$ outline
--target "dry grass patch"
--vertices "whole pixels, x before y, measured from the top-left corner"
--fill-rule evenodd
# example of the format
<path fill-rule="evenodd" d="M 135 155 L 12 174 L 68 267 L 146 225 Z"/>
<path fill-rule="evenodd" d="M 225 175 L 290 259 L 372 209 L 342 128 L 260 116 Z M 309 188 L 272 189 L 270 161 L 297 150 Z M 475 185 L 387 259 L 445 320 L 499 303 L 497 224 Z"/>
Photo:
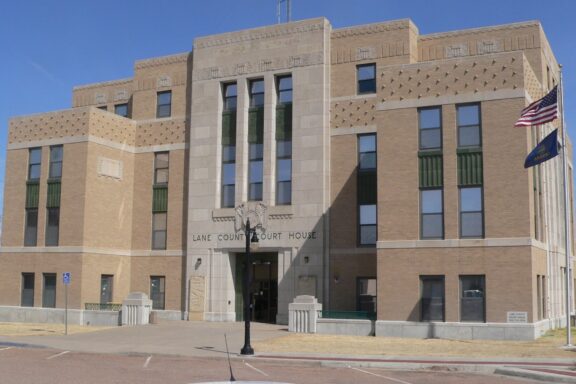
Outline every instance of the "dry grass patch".
<path fill-rule="evenodd" d="M 475 340 L 419 339 L 414 339 L 333 335 L 291 334 L 277 338 L 262 341 L 254 342 L 255 349 L 260 353 L 288 353 L 293 352 L 306 353 L 358 355 L 404 356 L 443 356 L 466 357 L 512 357 L 535 358 L 576 358 L 576 352 L 563 350 L 566 338 L 565 330 L 550 332 L 536 341 L 509 341 Z"/>
<path fill-rule="evenodd" d="M 24 323 L 0 323 L 0 336 L 35 336 L 58 335 L 63 335 L 65 331 L 65 327 L 64 324 L 52 324 L 44 323 L 46 324 Z M 69 324 L 68 327 L 68 334 L 72 334 L 92 332 L 110 328 L 111 327 L 99 327 L 75 325 Z"/>

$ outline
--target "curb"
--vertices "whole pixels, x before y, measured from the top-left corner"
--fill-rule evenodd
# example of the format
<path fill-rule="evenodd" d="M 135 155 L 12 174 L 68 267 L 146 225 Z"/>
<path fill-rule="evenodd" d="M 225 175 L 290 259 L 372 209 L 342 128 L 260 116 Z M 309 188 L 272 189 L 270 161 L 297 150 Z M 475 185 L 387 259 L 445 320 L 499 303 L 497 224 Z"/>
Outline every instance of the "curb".
<path fill-rule="evenodd" d="M 496 374 L 524 378 L 528 379 L 537 380 L 549 383 L 576 383 L 576 377 L 565 376 L 563 375 L 551 373 L 538 372 L 530 370 L 518 368 L 502 367 L 503 368 L 498 368 L 493 372 Z"/>

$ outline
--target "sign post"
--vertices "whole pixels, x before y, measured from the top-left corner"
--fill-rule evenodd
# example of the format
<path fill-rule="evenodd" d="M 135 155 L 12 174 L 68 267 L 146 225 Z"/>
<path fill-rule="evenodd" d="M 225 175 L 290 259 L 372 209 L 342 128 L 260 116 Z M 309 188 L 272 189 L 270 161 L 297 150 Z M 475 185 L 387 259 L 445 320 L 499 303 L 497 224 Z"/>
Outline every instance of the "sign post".
<path fill-rule="evenodd" d="M 68 285 L 70 284 L 71 278 L 71 273 L 69 272 L 64 272 L 62 276 L 63 279 L 63 283 L 65 287 L 65 335 L 69 334 L 68 333 Z"/>

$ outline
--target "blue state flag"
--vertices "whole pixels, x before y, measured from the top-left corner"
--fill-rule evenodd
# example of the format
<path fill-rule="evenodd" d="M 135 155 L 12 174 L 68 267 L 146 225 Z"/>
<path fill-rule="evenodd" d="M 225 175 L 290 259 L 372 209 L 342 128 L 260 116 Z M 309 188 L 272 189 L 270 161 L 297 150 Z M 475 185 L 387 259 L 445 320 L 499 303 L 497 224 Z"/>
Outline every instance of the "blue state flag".
<path fill-rule="evenodd" d="M 557 129 L 556 129 L 540 142 L 527 156 L 525 161 L 524 168 L 528 168 L 544 162 L 558 155 Z"/>

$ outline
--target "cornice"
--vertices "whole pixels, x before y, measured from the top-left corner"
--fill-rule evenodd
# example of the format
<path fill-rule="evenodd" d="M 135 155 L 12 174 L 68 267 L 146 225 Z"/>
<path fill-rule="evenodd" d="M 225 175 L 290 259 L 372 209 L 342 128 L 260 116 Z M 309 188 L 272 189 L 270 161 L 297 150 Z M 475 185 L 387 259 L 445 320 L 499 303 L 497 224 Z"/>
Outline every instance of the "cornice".
<path fill-rule="evenodd" d="M 403 19 L 380 23 L 376 23 L 358 26 L 348 27 L 334 30 L 331 35 L 331 39 L 335 39 L 363 35 L 380 33 L 402 29 L 410 29 L 418 35 L 418 29 L 414 23 L 409 19 Z"/>
<path fill-rule="evenodd" d="M 171 55 L 159 57 L 140 60 L 137 60 L 134 65 L 134 69 L 136 70 L 158 66 L 162 66 L 167 65 L 180 63 L 187 62 L 189 56 L 192 52 L 187 52 Z"/>
<path fill-rule="evenodd" d="M 123 78 L 125 79 L 121 79 L 101 82 L 75 86 L 73 88 L 74 91 L 83 90 L 94 88 L 99 88 L 107 86 L 115 86 L 127 84 L 132 84 L 133 80 L 133 78 Z"/>
<path fill-rule="evenodd" d="M 540 26 L 540 21 L 527 21 L 525 22 L 513 23 L 493 26 L 483 27 L 442 32 L 419 36 L 419 40 L 422 41 L 438 39 L 450 37 L 460 36 L 468 34 L 475 34 L 488 32 L 495 31 L 507 30 L 512 29 L 519 29 L 528 27 L 533 26 Z"/>

